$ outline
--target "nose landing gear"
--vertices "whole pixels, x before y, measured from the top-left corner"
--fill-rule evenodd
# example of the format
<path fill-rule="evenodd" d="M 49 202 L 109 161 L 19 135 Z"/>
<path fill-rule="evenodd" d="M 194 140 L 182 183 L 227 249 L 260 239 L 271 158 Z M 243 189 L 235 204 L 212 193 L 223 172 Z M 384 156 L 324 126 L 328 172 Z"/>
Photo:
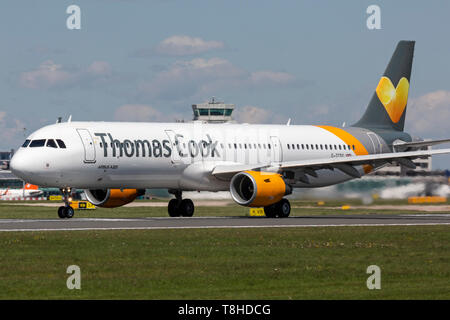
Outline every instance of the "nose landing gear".
<path fill-rule="evenodd" d="M 70 205 L 70 200 L 71 202 L 70 196 L 71 192 L 71 188 L 62 188 L 61 191 L 63 195 L 63 200 L 65 205 L 58 208 L 58 214 L 59 218 L 63 219 L 66 218 L 72 218 L 74 215 L 74 210 Z"/>
<path fill-rule="evenodd" d="M 175 199 L 171 199 L 168 204 L 168 210 L 169 216 L 173 217 L 177 217 L 181 216 L 186 217 L 192 217 L 194 213 L 195 207 L 193 201 L 190 199 L 182 199 L 182 192 L 179 190 L 169 190 L 169 194 L 170 193 L 174 194 L 176 198 Z"/>

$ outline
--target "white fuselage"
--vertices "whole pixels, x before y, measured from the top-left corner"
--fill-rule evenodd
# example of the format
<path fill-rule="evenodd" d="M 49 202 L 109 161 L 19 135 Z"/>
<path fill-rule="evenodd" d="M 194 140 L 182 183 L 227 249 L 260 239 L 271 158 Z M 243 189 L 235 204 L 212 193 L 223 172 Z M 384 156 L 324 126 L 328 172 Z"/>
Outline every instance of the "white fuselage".
<path fill-rule="evenodd" d="M 11 166 L 14 173 L 28 182 L 41 186 L 56 187 L 71 187 L 87 189 L 114 188 L 163 188 L 184 190 L 219 191 L 229 189 L 229 179 L 218 179 L 210 173 L 218 165 L 267 165 L 268 171 L 275 170 L 279 162 L 354 156 L 354 150 L 346 148 L 345 142 L 333 133 L 316 126 L 226 124 L 208 124 L 200 122 L 180 123 L 136 123 L 114 122 L 72 122 L 50 125 L 38 130 L 30 135 L 27 140 L 45 139 L 47 145 L 49 139 L 62 140 L 67 148 L 46 146 L 22 147 L 14 155 Z M 318 177 L 311 177 L 308 184 L 296 181 L 293 187 L 320 187 L 345 181 L 353 178 L 338 170 L 322 170 L 317 171 Z M 358 170 L 363 175 L 365 171 L 359 165 Z"/>

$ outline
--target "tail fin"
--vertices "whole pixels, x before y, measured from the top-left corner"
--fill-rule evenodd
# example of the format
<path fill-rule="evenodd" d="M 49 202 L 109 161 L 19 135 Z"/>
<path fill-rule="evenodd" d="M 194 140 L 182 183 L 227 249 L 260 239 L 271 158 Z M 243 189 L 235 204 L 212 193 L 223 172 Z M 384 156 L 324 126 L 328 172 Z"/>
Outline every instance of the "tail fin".
<path fill-rule="evenodd" d="M 411 71 L 415 41 L 400 41 L 397 46 L 385 71 L 379 82 L 375 92 L 362 118 L 352 126 L 367 128 L 379 128 L 399 131 L 403 131 L 405 119 Z"/>
<path fill-rule="evenodd" d="M 27 190 L 38 190 L 39 187 L 35 185 L 29 184 L 31 183 L 26 183 L 24 189 Z"/>

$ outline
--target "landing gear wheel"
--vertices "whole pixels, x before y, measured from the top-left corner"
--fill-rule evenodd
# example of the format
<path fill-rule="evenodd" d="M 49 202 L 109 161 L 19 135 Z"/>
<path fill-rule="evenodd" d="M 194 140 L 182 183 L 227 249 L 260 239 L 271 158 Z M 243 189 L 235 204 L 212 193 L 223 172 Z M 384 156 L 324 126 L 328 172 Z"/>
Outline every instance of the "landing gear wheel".
<path fill-rule="evenodd" d="M 282 218 L 286 218 L 289 217 L 291 209 L 291 207 L 289 201 L 286 199 L 282 199 L 281 201 L 277 203 L 278 215 L 278 217 Z"/>
<path fill-rule="evenodd" d="M 193 201 L 190 199 L 185 199 L 181 201 L 179 209 L 182 216 L 187 217 L 192 217 L 195 209 Z"/>
<path fill-rule="evenodd" d="M 276 211 L 276 205 L 275 204 L 268 206 L 264 207 L 264 211 L 267 218 L 275 218 L 277 216 Z"/>
<path fill-rule="evenodd" d="M 173 217 L 177 217 L 181 216 L 186 217 L 191 217 L 193 216 L 195 207 L 193 202 L 189 199 L 182 199 L 182 192 L 181 190 L 173 189 L 169 189 L 168 192 L 175 195 L 176 199 L 171 199 L 168 204 L 168 210 L 169 216 Z"/>
<path fill-rule="evenodd" d="M 180 216 L 180 212 L 179 208 L 178 201 L 177 199 L 171 199 L 168 204 L 168 212 L 170 217 L 176 217 Z"/>
<path fill-rule="evenodd" d="M 271 218 L 279 217 L 280 218 L 285 218 L 289 216 L 290 215 L 291 207 L 289 202 L 287 199 L 283 199 L 278 202 L 269 206 L 265 207 L 264 206 L 264 210 L 266 217 Z"/>
<path fill-rule="evenodd" d="M 66 218 L 70 218 L 69 219 L 73 217 L 74 215 L 74 209 L 70 206 L 66 206 L 64 212 L 65 210 L 65 214 Z"/>
<path fill-rule="evenodd" d="M 58 214 L 59 218 L 63 219 L 66 218 L 72 218 L 74 215 L 74 209 L 70 206 L 62 206 L 58 208 Z"/>
<path fill-rule="evenodd" d="M 60 206 L 58 209 L 58 214 L 59 218 L 63 219 L 66 218 L 65 213 L 65 208 L 64 206 Z"/>

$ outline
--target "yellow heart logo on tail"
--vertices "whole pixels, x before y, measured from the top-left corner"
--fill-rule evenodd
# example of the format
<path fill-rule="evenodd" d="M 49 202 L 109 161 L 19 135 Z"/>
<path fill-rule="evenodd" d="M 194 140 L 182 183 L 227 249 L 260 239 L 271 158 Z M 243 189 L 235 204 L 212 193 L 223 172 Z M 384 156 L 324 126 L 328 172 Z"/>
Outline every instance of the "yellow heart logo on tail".
<path fill-rule="evenodd" d="M 389 78 L 383 76 L 380 80 L 376 90 L 377 95 L 379 99 L 385 108 L 391 120 L 395 123 L 399 121 L 406 107 L 408 95 L 409 86 L 409 82 L 406 78 L 402 77 L 397 85 L 396 89 Z"/>

